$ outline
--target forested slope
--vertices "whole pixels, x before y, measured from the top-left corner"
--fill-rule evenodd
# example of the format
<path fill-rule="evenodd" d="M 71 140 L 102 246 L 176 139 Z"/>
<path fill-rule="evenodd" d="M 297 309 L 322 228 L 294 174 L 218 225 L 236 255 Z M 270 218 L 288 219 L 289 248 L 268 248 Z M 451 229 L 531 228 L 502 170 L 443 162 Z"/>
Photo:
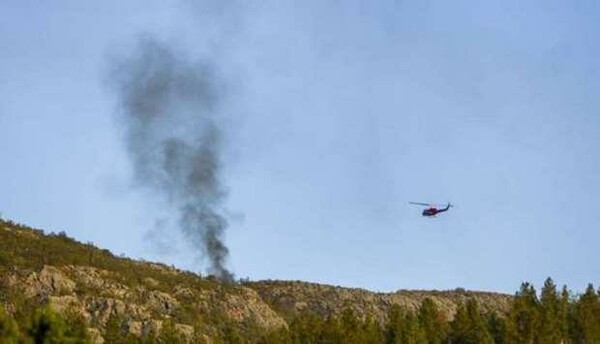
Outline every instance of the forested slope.
<path fill-rule="evenodd" d="M 549 278 L 539 294 L 525 282 L 515 296 L 462 290 L 442 291 L 399 291 L 392 293 L 376 293 L 365 290 L 294 281 L 243 281 L 228 283 L 164 265 L 119 257 L 90 243 L 84 244 L 71 239 L 64 233 L 47 233 L 0 219 L 0 342 L 44 342 L 177 343 L 497 343 L 600 343 L 600 304 L 597 291 L 591 286 L 581 295 L 570 294 L 565 286 L 560 292 Z"/>

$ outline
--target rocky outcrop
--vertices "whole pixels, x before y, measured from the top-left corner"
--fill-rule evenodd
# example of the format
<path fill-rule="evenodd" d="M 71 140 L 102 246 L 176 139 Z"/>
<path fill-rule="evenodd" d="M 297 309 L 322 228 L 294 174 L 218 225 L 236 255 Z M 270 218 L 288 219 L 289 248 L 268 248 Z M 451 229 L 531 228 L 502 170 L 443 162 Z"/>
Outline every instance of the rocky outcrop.
<path fill-rule="evenodd" d="M 46 297 L 50 295 L 65 295 L 72 294 L 77 284 L 69 278 L 57 268 L 50 266 L 44 266 L 42 270 L 38 272 L 31 272 L 23 282 L 21 285 L 24 291 L 25 295 L 31 297 L 35 296 Z"/>
<path fill-rule="evenodd" d="M 274 309 L 286 319 L 290 319 L 304 312 L 312 312 L 326 316 L 331 315 L 339 315 L 345 308 L 350 308 L 361 318 L 372 317 L 380 323 L 384 323 L 387 319 L 387 313 L 392 305 L 398 305 L 405 309 L 416 311 L 427 297 L 432 300 L 442 312 L 448 320 L 453 319 L 457 307 L 469 299 L 475 299 L 480 305 L 483 311 L 495 312 L 501 314 L 508 311 L 512 296 L 497 293 L 471 292 L 461 290 L 449 291 L 399 291 L 391 293 L 376 293 L 361 289 L 347 288 L 303 282 L 264 281 L 247 283 L 246 286 L 255 289 L 261 297 Z"/>
<path fill-rule="evenodd" d="M 134 335 L 141 336 L 159 332 L 165 319 L 174 319 L 182 313 L 182 303 L 189 310 L 199 315 L 213 314 L 217 311 L 233 321 L 241 323 L 248 321 L 268 330 L 286 326 L 285 321 L 263 301 L 255 290 L 239 286 L 231 286 L 227 291 L 222 288 L 212 289 L 202 289 L 178 284 L 169 292 L 157 289 L 161 282 L 148 277 L 133 287 L 117 282 L 124 277 L 115 272 L 87 266 L 75 266 L 71 265 L 59 267 L 47 265 L 36 271 L 26 271 L 15 269 L 1 277 L 6 287 L 23 292 L 24 296 L 41 302 L 48 301 L 52 307 L 59 311 L 79 315 L 92 325 L 91 332 L 95 337 L 97 342 L 102 342 L 101 336 L 110 318 L 114 316 L 123 320 L 122 328 Z M 182 337 L 192 342 L 194 331 L 193 323 L 176 323 L 175 328 Z"/>
<path fill-rule="evenodd" d="M 83 244 L 70 239 L 64 233 L 45 235 L 40 231 L 0 220 L 0 301 L 8 312 L 15 314 L 23 304 L 43 304 L 47 302 L 58 311 L 78 316 L 86 320 L 94 341 L 101 344 L 108 328 L 121 330 L 120 335 L 132 334 L 139 337 L 160 332 L 164 327 L 165 322 L 189 343 L 199 339 L 206 342 L 218 336 L 224 323 L 242 330 L 257 327 L 263 332 L 283 328 L 296 316 L 308 312 L 320 314 L 325 317 L 339 315 L 349 307 L 362 318 L 372 317 L 381 323 L 385 322 L 388 311 L 394 304 L 415 311 L 426 298 L 432 299 L 449 320 L 453 317 L 458 305 L 469 299 L 477 300 L 483 310 L 503 313 L 508 310 L 511 296 L 493 293 L 469 292 L 463 290 L 447 291 L 400 291 L 392 293 L 376 293 L 360 289 L 355 289 L 301 282 L 272 281 L 235 283 L 222 283 L 211 277 L 203 277 L 160 264 L 115 257 L 108 251 L 97 248 L 92 244 Z"/>
<path fill-rule="evenodd" d="M 222 302 L 222 306 L 226 311 L 226 313 L 229 318 L 239 322 L 249 319 L 260 327 L 267 329 L 273 329 L 287 326 L 286 322 L 272 309 L 263 301 L 256 291 L 250 288 L 240 287 L 239 294 L 228 294 Z"/>

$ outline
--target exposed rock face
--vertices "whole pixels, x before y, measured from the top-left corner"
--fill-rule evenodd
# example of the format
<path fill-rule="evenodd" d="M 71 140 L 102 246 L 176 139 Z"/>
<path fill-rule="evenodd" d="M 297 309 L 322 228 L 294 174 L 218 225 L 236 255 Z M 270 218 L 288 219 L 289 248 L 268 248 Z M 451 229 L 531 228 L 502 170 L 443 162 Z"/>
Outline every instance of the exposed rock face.
<path fill-rule="evenodd" d="M 250 283 L 246 285 L 256 290 L 263 299 L 287 319 L 291 318 L 303 312 L 313 312 L 323 315 L 339 315 L 347 307 L 351 308 L 361 317 L 371 316 L 380 323 L 384 323 L 389 309 L 393 305 L 397 305 L 415 312 L 426 298 L 430 298 L 445 315 L 448 320 L 453 319 L 457 307 L 469 299 L 476 299 L 483 310 L 503 313 L 508 312 L 512 296 L 495 293 L 456 291 L 399 291 L 392 293 L 376 293 L 361 289 L 355 289 L 301 282 L 264 281 Z"/>
<path fill-rule="evenodd" d="M 470 298 L 476 299 L 484 311 L 506 312 L 512 296 L 492 293 L 467 292 L 463 290 L 441 292 L 433 291 L 400 291 L 393 293 L 375 293 L 360 289 L 353 289 L 300 282 L 248 282 L 241 284 L 222 283 L 210 277 L 203 277 L 163 265 L 116 257 L 106 250 L 101 250 L 90 244 L 81 244 L 61 234 L 45 235 L 40 231 L 0 220 L 0 304 L 14 314 L 22 299 L 41 304 L 48 301 L 58 311 L 78 315 L 87 321 L 94 342 L 102 343 L 109 324 L 118 321 L 118 329 L 139 336 L 160 332 L 165 322 L 188 342 L 198 341 L 209 342 L 223 322 L 231 322 L 242 328 L 250 323 L 266 332 L 288 326 L 288 321 L 305 312 L 313 312 L 325 316 L 341 314 L 346 308 L 351 308 L 361 317 L 372 317 L 381 323 L 385 322 L 389 307 L 399 305 L 407 309 L 416 310 L 427 296 L 431 298 L 450 320 L 453 316 L 458 305 Z"/>
<path fill-rule="evenodd" d="M 236 321 L 241 322 L 245 319 L 250 319 L 260 327 L 268 329 L 273 329 L 287 326 L 286 322 L 272 309 L 265 303 L 262 300 L 256 291 L 252 289 L 244 287 L 240 287 L 240 294 L 228 294 L 223 304 L 223 305 L 227 311 L 228 316 Z"/>
<path fill-rule="evenodd" d="M 31 272 L 22 285 L 26 295 L 30 297 L 37 296 L 45 297 L 51 295 L 65 295 L 72 294 L 76 286 L 76 284 L 58 269 L 51 266 L 45 266 L 40 272 Z"/>
<path fill-rule="evenodd" d="M 300 282 L 254 282 L 239 286 L 221 287 L 206 289 L 179 284 L 168 290 L 160 289 L 162 283 L 149 277 L 132 286 L 117 282 L 124 278 L 119 273 L 87 266 L 66 266 L 58 267 L 46 265 L 38 271 L 23 271 L 15 270 L 2 276 L 2 280 L 12 288 L 21 288 L 27 297 L 42 300 L 48 300 L 55 309 L 80 315 L 94 326 L 92 332 L 99 342 L 109 320 L 113 316 L 124 319 L 123 328 L 137 336 L 160 332 L 164 319 L 174 319 L 182 310 L 184 306 L 200 316 L 209 316 L 217 312 L 232 321 L 240 323 L 249 321 L 264 329 L 271 330 L 288 326 L 286 321 L 303 312 L 314 312 L 325 316 L 338 315 L 349 306 L 362 318 L 370 316 L 384 324 L 389 308 L 394 304 L 413 310 L 417 309 L 425 298 L 431 298 L 444 313 L 448 319 L 452 318 L 458 305 L 470 298 L 476 299 L 484 310 L 503 312 L 508 310 L 511 297 L 503 294 L 458 291 L 435 292 L 413 291 L 400 291 L 393 293 L 375 293 L 360 289 L 354 289 Z M 192 341 L 194 336 L 193 323 L 175 323 L 175 327 L 182 337 Z"/>
<path fill-rule="evenodd" d="M 122 327 L 135 336 L 143 336 L 151 332 L 157 333 L 161 330 L 163 319 L 173 318 L 180 313 L 183 303 L 188 308 L 193 307 L 195 314 L 209 316 L 217 311 L 233 321 L 241 323 L 250 320 L 259 327 L 266 329 L 274 329 L 287 326 L 283 318 L 279 315 L 264 302 L 255 290 L 241 286 L 232 286 L 228 288 L 205 289 L 182 285 L 177 285 L 168 292 L 158 289 L 160 282 L 149 277 L 132 287 L 116 282 L 124 277 L 115 272 L 87 266 L 75 266 L 71 265 L 59 267 L 45 265 L 38 271 L 29 271 L 14 269 L 0 277 L 7 287 L 22 290 L 25 296 L 42 302 L 46 300 L 58 311 L 74 313 L 82 317 L 94 326 L 91 330 L 96 342 L 103 342 L 101 334 L 106 330 L 106 326 L 112 315 L 125 320 Z M 194 328 L 192 323 L 175 323 L 175 328 L 183 338 L 190 342 L 194 339 Z"/>

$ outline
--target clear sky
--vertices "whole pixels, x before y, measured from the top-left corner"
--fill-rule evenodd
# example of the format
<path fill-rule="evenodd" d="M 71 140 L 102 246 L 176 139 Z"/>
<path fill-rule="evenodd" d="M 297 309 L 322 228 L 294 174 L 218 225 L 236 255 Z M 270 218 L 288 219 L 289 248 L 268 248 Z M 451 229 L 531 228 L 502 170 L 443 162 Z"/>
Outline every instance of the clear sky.
<path fill-rule="evenodd" d="M 206 271 L 204 265 L 176 234 L 152 231 L 167 207 L 164 199 L 134 185 L 122 127 L 118 122 L 118 100 L 106 79 L 115 56 L 130 55 L 141 35 L 153 37 L 192 60 L 208 61 L 218 69 L 227 90 L 222 101 L 226 142 L 222 151 L 223 179 L 229 191 L 225 206 L 231 215 L 225 241 L 231 251 L 228 265 L 238 277 L 256 279 L 295 279 L 376 290 L 462 288 L 514 292 L 525 279 L 540 287 L 546 276 L 579 291 L 589 282 L 600 284 L 598 263 L 600 175 L 600 3 L 594 0 L 486 1 L 208 1 L 61 1 L 3 0 L 0 4 L 0 207 L 3 217 L 47 230 L 67 232 L 69 236 L 133 258 L 156 260 L 194 271 Z M 420 217 L 421 208 L 408 205 L 408 201 L 454 203 L 457 207 L 433 220 Z"/>

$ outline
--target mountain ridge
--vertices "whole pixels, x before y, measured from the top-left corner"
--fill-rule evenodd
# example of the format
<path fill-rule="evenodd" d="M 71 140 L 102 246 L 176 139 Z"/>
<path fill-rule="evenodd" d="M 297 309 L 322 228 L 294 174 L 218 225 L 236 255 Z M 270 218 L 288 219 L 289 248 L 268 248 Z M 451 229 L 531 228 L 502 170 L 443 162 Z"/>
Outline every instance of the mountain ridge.
<path fill-rule="evenodd" d="M 478 300 L 484 312 L 507 313 L 512 296 L 499 293 L 465 291 L 461 289 L 450 291 L 416 291 L 400 290 L 390 293 L 373 292 L 368 290 L 297 281 L 240 281 L 235 283 L 221 282 L 211 276 L 202 276 L 159 263 L 140 261 L 113 255 L 110 251 L 96 247 L 90 243 L 83 244 L 67 236 L 64 232 L 47 234 L 42 231 L 0 219 L 0 295 L 6 311 L 18 318 L 21 309 L 48 304 L 58 312 L 74 314 L 88 325 L 93 342 L 103 343 L 112 322 L 119 321 L 121 332 L 139 338 L 160 332 L 166 323 L 172 323 L 184 342 L 211 342 L 233 328 L 246 338 L 259 333 L 267 333 L 288 327 L 295 318 L 307 314 L 315 314 L 324 318 L 339 317 L 349 308 L 361 319 L 371 318 L 381 325 L 386 321 L 389 309 L 395 305 L 414 313 L 427 297 L 437 305 L 446 319 L 452 319 L 458 306 L 470 299 Z"/>

